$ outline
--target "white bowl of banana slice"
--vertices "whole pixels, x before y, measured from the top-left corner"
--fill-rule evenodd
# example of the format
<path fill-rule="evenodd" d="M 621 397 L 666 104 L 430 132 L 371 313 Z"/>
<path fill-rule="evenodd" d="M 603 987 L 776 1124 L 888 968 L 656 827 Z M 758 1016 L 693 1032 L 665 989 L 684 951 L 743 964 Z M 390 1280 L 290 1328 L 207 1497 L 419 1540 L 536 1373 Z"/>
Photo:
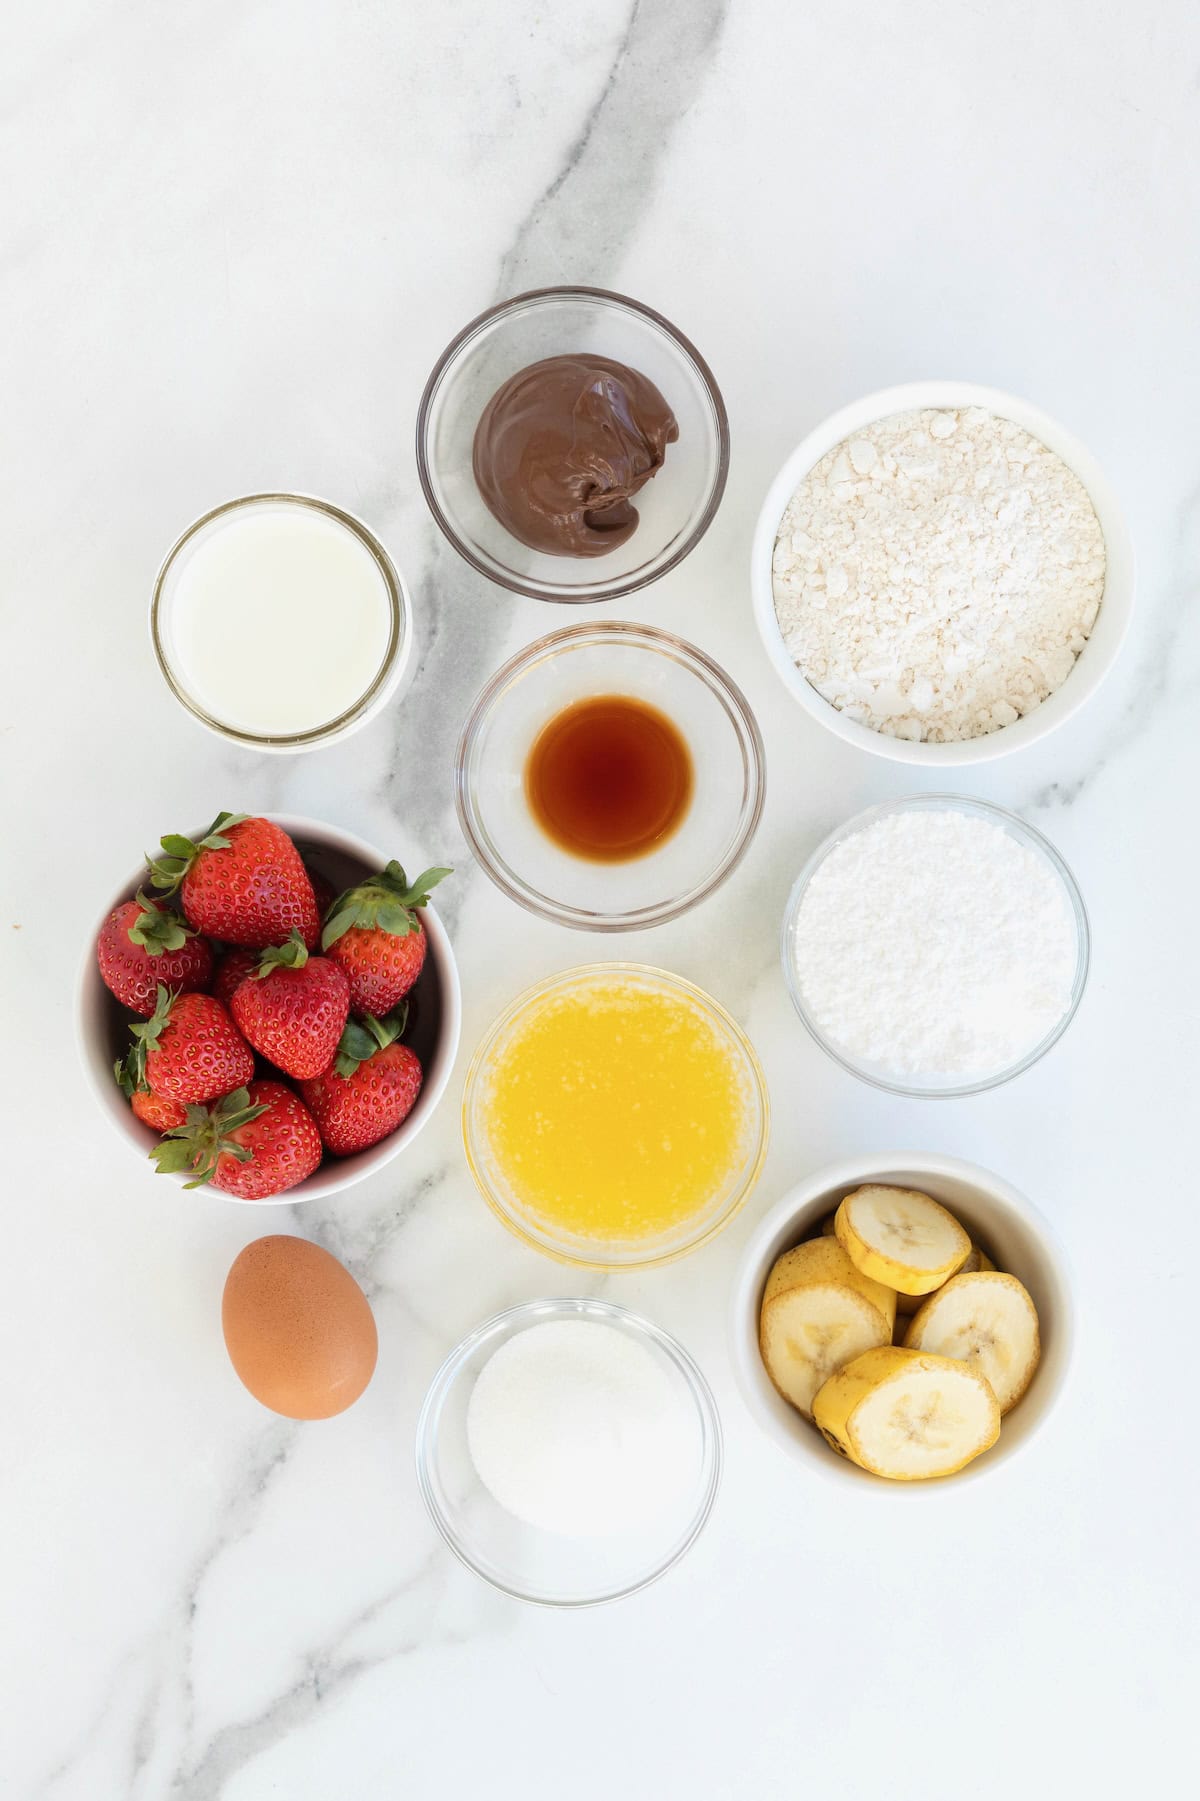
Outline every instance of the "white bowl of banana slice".
<path fill-rule="evenodd" d="M 923 1490 L 982 1476 L 1017 1454 L 1043 1426 L 1063 1390 L 1073 1352 L 1074 1320 L 1064 1255 L 1047 1223 L 1023 1196 L 992 1173 L 965 1161 L 935 1154 L 883 1153 L 828 1166 L 790 1191 L 764 1219 L 747 1246 L 734 1284 L 731 1327 L 734 1368 L 744 1400 L 762 1428 L 793 1455 L 835 1480 Z"/>

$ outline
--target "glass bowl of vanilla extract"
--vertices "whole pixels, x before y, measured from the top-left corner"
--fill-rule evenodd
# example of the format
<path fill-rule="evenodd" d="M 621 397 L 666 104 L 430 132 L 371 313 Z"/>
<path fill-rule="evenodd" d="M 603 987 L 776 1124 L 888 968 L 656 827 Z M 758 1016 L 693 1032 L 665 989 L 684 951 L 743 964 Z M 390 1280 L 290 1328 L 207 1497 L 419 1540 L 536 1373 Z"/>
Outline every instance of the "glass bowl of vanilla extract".
<path fill-rule="evenodd" d="M 615 932 L 646 928 L 678 917 L 714 891 L 740 862 L 759 823 L 766 791 L 762 736 L 746 699 L 725 672 L 703 651 L 670 633 L 628 622 L 606 621 L 559 630 L 526 647 L 498 671 L 476 699 L 457 747 L 455 798 L 463 833 L 482 868 L 509 897 L 541 917 L 578 929 Z"/>

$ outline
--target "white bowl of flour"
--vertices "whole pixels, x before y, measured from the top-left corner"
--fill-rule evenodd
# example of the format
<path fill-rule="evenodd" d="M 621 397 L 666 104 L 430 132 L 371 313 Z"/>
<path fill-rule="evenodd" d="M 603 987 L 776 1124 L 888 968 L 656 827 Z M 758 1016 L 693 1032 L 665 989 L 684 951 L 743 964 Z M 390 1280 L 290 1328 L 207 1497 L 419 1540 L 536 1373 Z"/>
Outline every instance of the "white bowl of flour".
<path fill-rule="evenodd" d="M 873 393 L 831 415 L 802 441 L 774 479 L 761 509 L 752 550 L 752 589 L 756 620 L 768 654 L 788 688 L 815 719 L 849 743 L 889 759 L 932 767 L 981 763 L 1031 744 L 1065 721 L 1095 691 L 1117 657 L 1131 617 L 1134 589 L 1133 546 L 1118 502 L 1094 458 L 1069 432 L 1025 400 L 977 384 L 944 381 L 907 384 Z"/>

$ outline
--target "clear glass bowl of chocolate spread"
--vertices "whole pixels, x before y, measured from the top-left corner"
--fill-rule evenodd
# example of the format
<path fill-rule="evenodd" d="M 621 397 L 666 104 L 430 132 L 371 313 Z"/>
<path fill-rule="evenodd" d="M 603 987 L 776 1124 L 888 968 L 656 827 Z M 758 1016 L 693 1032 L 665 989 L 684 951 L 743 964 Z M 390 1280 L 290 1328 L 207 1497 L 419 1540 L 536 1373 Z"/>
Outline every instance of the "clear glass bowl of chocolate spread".
<path fill-rule="evenodd" d="M 595 602 L 632 594 L 679 564 L 701 538 L 720 505 L 728 470 L 729 426 L 720 392 L 700 354 L 666 319 L 634 300 L 594 288 L 566 287 L 531 291 L 487 310 L 456 336 L 431 373 L 418 411 L 416 451 L 421 485 L 436 522 L 461 555 L 480 572 L 507 589 L 554 602 Z"/>

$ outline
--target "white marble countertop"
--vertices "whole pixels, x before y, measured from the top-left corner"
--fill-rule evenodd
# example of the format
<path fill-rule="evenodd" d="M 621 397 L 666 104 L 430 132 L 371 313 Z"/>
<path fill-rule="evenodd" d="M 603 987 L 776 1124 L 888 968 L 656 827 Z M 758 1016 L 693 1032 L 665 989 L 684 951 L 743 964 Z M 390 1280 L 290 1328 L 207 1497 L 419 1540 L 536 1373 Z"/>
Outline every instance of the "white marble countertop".
<path fill-rule="evenodd" d="M 427 1801 L 488 1794 L 676 1798 L 1171 1793 L 1196 1677 L 1194 1308 L 1199 1239 L 1188 1138 L 1198 1064 L 1195 927 L 1200 153 L 1194 12 L 1186 1 L 796 6 L 789 0 L 27 8 L 7 29 L 1 125 L 5 684 L 2 747 L 6 1245 L 1 1302 L 2 1795 L 39 1801 Z M 1052 837 L 1077 872 L 1094 924 L 1094 971 L 1079 1019 L 1041 1066 L 991 1095 L 950 1104 L 887 1099 L 835 1067 L 805 1038 L 775 962 L 782 902 L 801 859 L 830 826 L 874 800 L 923 786 L 912 774 L 836 744 L 782 690 L 750 623 L 751 526 L 767 480 L 802 433 L 832 406 L 908 378 L 957 374 L 1028 395 L 1095 450 L 1126 503 L 1140 558 L 1139 612 L 1121 664 L 1099 697 L 1045 746 L 966 772 L 958 786 L 1016 808 Z M 771 793 L 760 833 L 735 885 L 677 924 L 615 946 L 536 922 L 507 903 L 472 865 L 453 821 L 451 751 L 484 675 L 561 613 L 493 590 L 443 543 L 415 478 L 412 419 L 428 368 L 452 333 L 493 298 L 564 279 L 630 292 L 662 310 L 695 341 L 722 383 L 734 459 L 723 509 L 698 552 L 627 610 L 698 640 L 745 685 L 768 744 Z M 465 1052 L 505 997 L 539 974 L 598 953 L 651 957 L 712 988 L 757 1042 L 776 1101 L 769 1164 L 726 1238 L 674 1268 L 591 1284 L 675 1330 L 705 1366 L 727 1433 L 726 1481 L 693 1553 L 664 1581 L 626 1603 L 577 1615 L 540 1612 L 496 1595 L 458 1566 L 423 1515 L 411 1439 L 424 1388 L 462 1331 L 501 1305 L 572 1285 L 568 1273 L 507 1237 L 473 1191 L 458 1140 Z M 264 1217 L 140 1167 L 97 1115 L 76 1071 L 70 1020 L 77 959 L 98 905 L 138 851 L 222 806 L 322 816 L 457 876 L 446 893 L 465 991 L 464 1061 L 431 1128 L 398 1165 L 332 1203 Z M 959 1152 L 1005 1174 L 1049 1215 L 1067 1243 L 1082 1337 L 1072 1387 L 1051 1433 L 995 1479 L 909 1506 L 807 1482 L 745 1416 L 724 1345 L 729 1274 L 753 1222 L 813 1167 L 861 1147 Z M 149 587 L 163 549 L 199 510 L 236 492 L 284 485 L 343 502 L 369 520 L 407 572 L 423 638 L 419 681 L 402 707 L 338 749 L 293 760 L 233 752 L 175 707 L 154 670 L 144 627 Z M 381 1335 L 380 1368 L 366 1398 L 319 1427 L 274 1422 L 239 1386 L 224 1357 L 218 1298 L 235 1251 L 264 1228 L 317 1237 L 346 1260 L 371 1293 Z"/>

